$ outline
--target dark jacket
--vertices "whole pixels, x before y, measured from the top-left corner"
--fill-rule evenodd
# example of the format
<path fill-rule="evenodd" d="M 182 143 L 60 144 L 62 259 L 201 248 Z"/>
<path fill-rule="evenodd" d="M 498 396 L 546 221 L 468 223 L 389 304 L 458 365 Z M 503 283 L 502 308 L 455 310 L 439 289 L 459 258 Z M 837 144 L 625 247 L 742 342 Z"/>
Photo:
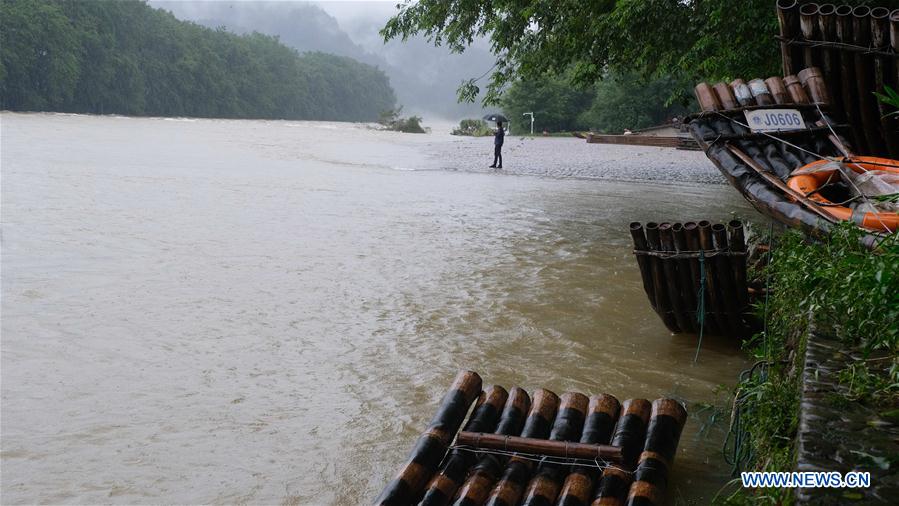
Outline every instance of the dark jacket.
<path fill-rule="evenodd" d="M 496 131 L 494 135 L 494 142 L 495 146 L 502 146 L 504 142 L 504 137 L 505 133 L 504 129 L 500 127 Z"/>

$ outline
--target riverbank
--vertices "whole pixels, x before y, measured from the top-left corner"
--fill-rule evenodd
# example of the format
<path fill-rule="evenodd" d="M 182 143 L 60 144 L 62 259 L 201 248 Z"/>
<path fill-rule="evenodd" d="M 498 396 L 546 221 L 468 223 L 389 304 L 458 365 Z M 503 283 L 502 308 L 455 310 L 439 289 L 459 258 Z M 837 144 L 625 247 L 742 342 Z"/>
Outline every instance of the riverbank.
<path fill-rule="evenodd" d="M 859 229 L 845 224 L 820 243 L 809 243 L 795 230 L 776 237 L 768 269 L 762 275 L 770 280 L 770 298 L 757 309 L 767 328 L 745 345 L 756 363 L 744 376 L 734 398 L 734 422 L 727 450 L 736 470 L 779 471 L 871 471 L 872 487 L 865 490 L 849 490 L 738 489 L 729 496 L 732 503 L 753 503 L 760 500 L 790 504 L 798 497 L 810 504 L 841 504 L 864 499 L 882 503 L 894 497 L 899 483 L 899 445 L 891 435 L 899 426 L 899 250 L 899 237 L 887 238 L 876 253 L 861 247 Z"/>
<path fill-rule="evenodd" d="M 573 137 L 507 137 L 503 150 L 503 171 L 495 171 L 488 167 L 492 161 L 492 138 L 454 138 L 454 142 L 434 145 L 435 159 L 443 169 L 456 170 L 463 166 L 468 171 L 559 178 L 595 179 L 620 181 L 711 185 L 727 185 L 726 180 L 701 152 L 656 147 L 588 144 L 584 140 Z"/>

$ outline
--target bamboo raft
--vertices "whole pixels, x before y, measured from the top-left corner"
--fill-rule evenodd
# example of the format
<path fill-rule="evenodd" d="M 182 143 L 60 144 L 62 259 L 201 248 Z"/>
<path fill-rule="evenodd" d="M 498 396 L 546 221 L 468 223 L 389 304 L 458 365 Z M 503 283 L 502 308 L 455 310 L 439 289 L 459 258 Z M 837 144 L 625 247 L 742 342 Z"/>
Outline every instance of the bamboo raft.
<path fill-rule="evenodd" d="M 872 92 L 884 92 L 887 85 L 899 90 L 899 11 L 878 7 L 821 4 L 791 0 L 777 0 L 779 39 L 784 76 L 746 81 L 738 78 L 730 83 L 698 84 L 695 91 L 702 112 L 686 119 L 691 135 L 733 186 L 760 212 L 786 225 L 799 228 L 811 236 L 823 235 L 836 221 L 821 204 L 788 187 L 786 182 L 794 170 L 822 158 L 840 159 L 857 155 L 899 157 L 899 117 L 887 115 L 887 106 L 876 100 Z M 752 131 L 744 114 L 757 109 L 794 109 L 801 113 L 803 124 L 792 130 L 766 133 Z M 883 232 L 870 232 L 864 242 L 873 246 L 883 236 Z"/>
<path fill-rule="evenodd" d="M 798 76 L 774 77 L 747 82 L 739 78 L 730 83 L 698 84 L 694 90 L 702 112 L 686 119 L 689 130 L 710 159 L 734 187 L 760 212 L 784 224 L 802 229 L 811 236 L 822 235 L 837 221 L 819 204 L 788 187 L 786 181 L 796 169 L 825 157 L 839 158 L 852 156 L 854 152 L 845 134 L 852 130 L 848 124 L 835 122 L 828 112 L 831 105 L 831 95 L 818 68 L 809 68 L 800 72 Z M 745 112 L 759 109 L 792 109 L 800 111 L 803 124 L 796 129 L 776 132 L 753 132 L 746 123 Z M 875 244 L 882 234 L 869 232 L 866 243 Z"/>
<path fill-rule="evenodd" d="M 704 221 L 676 223 L 630 223 L 630 231 L 634 244 L 634 250 L 646 294 L 653 308 L 670 331 L 677 333 L 681 332 L 741 336 L 748 335 L 755 326 L 749 307 L 749 288 L 747 284 L 747 249 L 742 222 L 733 219 L 726 225 Z"/>
<path fill-rule="evenodd" d="M 684 150 L 700 150 L 699 145 L 690 136 L 646 136 L 634 134 L 628 135 L 612 135 L 588 133 L 585 138 L 587 143 L 602 144 L 612 144 L 633 145 L 674 148 Z"/>
<path fill-rule="evenodd" d="M 845 122 L 853 127 L 847 134 L 851 143 L 859 153 L 895 158 L 899 158 L 899 118 L 886 116 L 889 111 L 884 104 L 878 102 L 871 91 L 883 93 L 886 85 L 899 90 L 899 9 L 891 10 L 885 7 L 878 7 L 808 3 L 795 0 L 777 0 L 780 44 L 784 75 L 795 75 L 803 68 L 815 67 L 821 69 L 823 79 L 831 93 L 831 113 L 837 121 Z"/>
<path fill-rule="evenodd" d="M 538 389 L 531 395 L 519 387 L 486 386 L 482 392 L 482 380 L 476 372 L 462 371 L 456 377 L 427 429 L 418 439 L 407 461 L 374 502 L 379 505 L 482 505 L 503 506 L 556 504 L 570 506 L 659 505 L 664 503 L 668 477 L 687 415 L 682 405 L 671 399 L 630 399 L 621 403 L 609 394 L 589 396 L 569 391 L 559 396 L 547 389 Z"/>

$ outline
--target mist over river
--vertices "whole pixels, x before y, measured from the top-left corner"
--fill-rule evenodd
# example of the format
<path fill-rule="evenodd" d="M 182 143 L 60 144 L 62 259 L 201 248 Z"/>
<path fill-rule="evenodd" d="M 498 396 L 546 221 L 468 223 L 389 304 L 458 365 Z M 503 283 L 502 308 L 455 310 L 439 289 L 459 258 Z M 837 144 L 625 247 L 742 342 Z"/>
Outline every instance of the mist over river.
<path fill-rule="evenodd" d="M 698 365 L 692 365 L 696 336 L 671 336 L 648 305 L 631 250 L 629 221 L 754 218 L 755 214 L 699 152 L 587 144 L 581 139 L 507 137 L 504 172 L 491 172 L 492 139 L 452 138 L 443 127 L 428 135 L 401 134 L 341 123 L 167 119 L 2 113 L 2 371 L 2 503 L 165 503 L 366 504 L 394 475 L 459 368 L 479 371 L 486 384 L 613 394 L 618 398 L 675 396 L 697 414 L 697 403 L 714 403 L 726 410 L 720 422 L 700 435 L 704 417 L 690 416 L 680 443 L 669 493 L 671 503 L 706 503 L 730 477 L 720 455 L 730 405 L 715 387 L 732 384 L 748 363 L 733 340 L 705 337 Z"/>

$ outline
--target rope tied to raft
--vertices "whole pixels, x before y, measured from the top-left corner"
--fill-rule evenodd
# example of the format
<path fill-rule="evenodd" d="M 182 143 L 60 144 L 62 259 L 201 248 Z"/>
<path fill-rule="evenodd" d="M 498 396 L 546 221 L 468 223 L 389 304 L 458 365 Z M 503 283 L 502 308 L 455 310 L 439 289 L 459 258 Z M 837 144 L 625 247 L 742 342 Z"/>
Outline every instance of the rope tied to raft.
<path fill-rule="evenodd" d="M 694 366 L 698 361 L 699 354 L 701 349 L 704 330 L 706 317 L 705 306 L 705 285 L 706 281 L 705 262 L 705 257 L 704 252 L 700 249 L 699 260 L 700 279 L 697 297 L 698 297 L 698 302 L 696 314 L 697 322 L 699 326 L 698 342 L 693 362 Z"/>
<path fill-rule="evenodd" d="M 634 471 L 629 471 L 599 457 L 592 459 L 581 459 L 569 457 L 557 457 L 520 452 L 515 452 L 503 450 L 487 449 L 479 448 L 463 445 L 452 445 L 447 449 L 452 450 L 464 451 L 482 455 L 496 455 L 506 457 L 514 457 L 539 463 L 566 465 L 573 465 L 601 469 L 612 468 L 628 475 L 632 475 Z"/>
<path fill-rule="evenodd" d="M 747 251 L 735 251 L 724 249 L 703 250 L 687 251 L 689 250 L 673 251 L 645 250 L 638 250 L 636 249 L 632 251 L 636 255 L 652 256 L 662 258 L 685 259 L 694 258 L 722 256 L 747 256 Z"/>

